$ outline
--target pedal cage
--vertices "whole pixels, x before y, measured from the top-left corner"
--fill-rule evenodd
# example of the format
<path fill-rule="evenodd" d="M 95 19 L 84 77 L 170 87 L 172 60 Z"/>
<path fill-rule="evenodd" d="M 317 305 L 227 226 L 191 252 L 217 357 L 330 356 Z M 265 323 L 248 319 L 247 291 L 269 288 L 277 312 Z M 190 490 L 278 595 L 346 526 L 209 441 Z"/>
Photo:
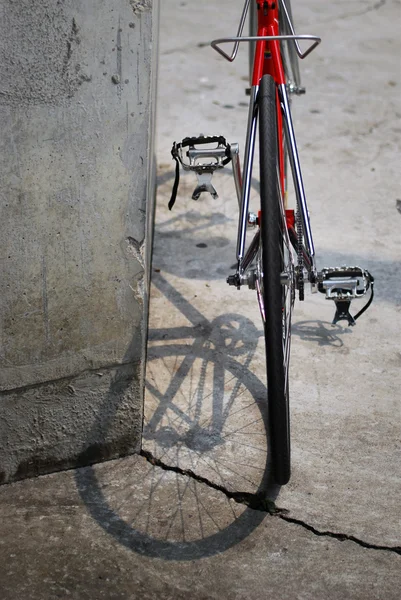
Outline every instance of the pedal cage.
<path fill-rule="evenodd" d="M 326 299 L 333 300 L 336 305 L 336 311 L 332 323 L 335 324 L 339 321 L 346 320 L 350 326 L 355 325 L 357 319 L 370 305 L 373 299 L 373 293 L 374 278 L 368 271 L 357 266 L 353 267 L 342 266 L 334 268 L 326 268 L 318 273 L 318 291 L 326 294 Z M 372 294 L 365 306 L 353 317 L 349 311 L 350 305 L 353 299 L 364 297 L 370 288 Z"/>
<path fill-rule="evenodd" d="M 171 152 L 173 158 L 176 162 L 176 176 L 171 199 L 169 205 L 170 210 L 174 204 L 179 182 L 179 164 L 184 170 L 193 171 L 197 174 L 198 183 L 192 195 L 192 199 L 198 200 L 202 192 L 209 192 L 214 199 L 218 198 L 218 194 L 211 182 L 214 172 L 218 169 L 222 169 L 231 159 L 231 148 L 223 136 L 207 136 L 201 135 L 197 137 L 189 137 L 185 138 L 179 143 L 174 142 Z M 216 147 L 200 148 L 198 146 L 210 145 L 216 143 Z M 185 153 L 184 148 L 188 148 Z"/>

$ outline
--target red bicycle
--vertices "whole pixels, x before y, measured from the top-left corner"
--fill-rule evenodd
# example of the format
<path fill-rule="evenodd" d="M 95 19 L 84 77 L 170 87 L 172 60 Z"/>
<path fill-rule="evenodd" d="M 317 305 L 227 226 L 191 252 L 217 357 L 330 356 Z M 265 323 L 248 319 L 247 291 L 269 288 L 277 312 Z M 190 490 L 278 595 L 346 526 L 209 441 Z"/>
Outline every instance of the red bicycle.
<path fill-rule="evenodd" d="M 274 481 L 282 485 L 288 482 L 290 475 L 289 369 L 291 333 L 291 314 L 296 295 L 304 301 L 304 282 L 311 283 L 313 291 L 319 291 L 335 302 L 336 310 L 333 323 L 344 319 L 352 326 L 373 300 L 373 277 L 365 268 L 344 266 L 317 270 L 313 240 L 290 107 L 290 96 L 305 93 L 300 81 L 298 58 L 303 59 L 315 49 L 321 40 L 317 36 L 296 34 L 293 23 L 290 0 L 245 0 L 237 36 L 214 40 L 210 45 L 230 62 L 235 59 L 240 43 L 248 42 L 250 51 L 251 79 L 249 111 L 243 170 L 240 165 L 238 143 L 228 143 L 223 136 L 204 136 L 185 138 L 182 142 L 173 144 L 172 155 L 176 162 L 176 176 L 169 208 L 174 204 L 178 187 L 180 166 L 197 173 L 198 183 L 192 197 L 197 200 L 204 191 L 218 197 L 212 182 L 213 173 L 231 161 L 240 211 L 237 247 L 237 270 L 227 278 L 227 283 L 240 289 L 244 285 L 256 291 L 264 326 L 267 364 L 269 424 Z M 259 130 L 260 190 L 260 209 L 257 214 L 249 211 L 249 203 L 257 130 Z M 295 191 L 295 209 L 287 207 L 287 182 L 289 171 L 286 164 L 289 163 Z M 370 290 L 369 300 L 356 316 L 352 316 L 349 311 L 351 300 L 364 296 Z M 242 35 L 249 8 L 251 36 Z M 234 43 L 231 55 L 222 50 L 221 44 Z M 256 230 L 248 245 L 246 235 L 249 228 Z M 303 40 L 311 43 L 303 52 L 299 44 Z"/>

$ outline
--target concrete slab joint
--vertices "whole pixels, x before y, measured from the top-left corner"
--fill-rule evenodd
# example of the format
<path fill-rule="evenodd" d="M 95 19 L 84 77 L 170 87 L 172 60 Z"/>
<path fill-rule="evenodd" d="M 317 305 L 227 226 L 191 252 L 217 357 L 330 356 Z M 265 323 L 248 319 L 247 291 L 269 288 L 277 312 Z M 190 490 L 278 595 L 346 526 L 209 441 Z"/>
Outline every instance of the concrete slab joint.
<path fill-rule="evenodd" d="M 0 300 L 0 481 L 7 481 L 139 450 L 142 418 L 144 358 L 146 348 L 149 272 L 154 204 L 154 173 L 153 148 L 156 53 L 157 2 L 96 1 L 67 0 L 61 4 L 46 0 L 36 2 L 0 0 L 0 173 L 0 244 L 2 292 Z"/>

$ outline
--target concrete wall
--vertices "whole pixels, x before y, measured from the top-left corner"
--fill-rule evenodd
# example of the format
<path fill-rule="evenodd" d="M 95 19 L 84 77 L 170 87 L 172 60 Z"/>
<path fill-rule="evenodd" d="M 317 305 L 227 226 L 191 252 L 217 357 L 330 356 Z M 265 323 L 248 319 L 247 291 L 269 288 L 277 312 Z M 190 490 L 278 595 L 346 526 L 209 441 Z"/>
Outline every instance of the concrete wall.
<path fill-rule="evenodd" d="M 156 6 L 149 0 L 0 0 L 0 445 L 0 481 L 7 481 L 139 450 L 142 420 L 143 376 L 146 337 L 148 276 L 153 210 L 153 164 L 152 139 L 154 90 Z"/>

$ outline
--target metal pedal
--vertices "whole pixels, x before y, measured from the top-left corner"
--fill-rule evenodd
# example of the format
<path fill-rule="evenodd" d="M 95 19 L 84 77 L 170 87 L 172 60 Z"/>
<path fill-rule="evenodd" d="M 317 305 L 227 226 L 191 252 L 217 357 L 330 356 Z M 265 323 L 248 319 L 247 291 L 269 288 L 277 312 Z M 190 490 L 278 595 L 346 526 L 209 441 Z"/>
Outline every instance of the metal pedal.
<path fill-rule="evenodd" d="M 368 271 L 356 266 L 352 267 L 342 266 L 343 267 L 326 268 L 318 273 L 317 283 L 318 291 L 326 294 L 326 299 L 335 301 L 336 307 L 336 312 L 332 323 L 335 324 L 341 320 L 346 320 L 349 325 L 355 325 L 356 320 L 368 307 L 373 299 L 373 285 L 374 279 Z M 368 302 L 354 318 L 349 311 L 351 300 L 365 296 L 369 289 L 371 289 L 371 297 Z"/>
<path fill-rule="evenodd" d="M 369 279 L 366 271 L 359 267 L 353 267 L 341 266 L 343 267 L 327 268 L 323 269 L 318 275 L 318 288 L 320 292 L 326 294 L 326 299 L 337 300 L 351 300 L 355 298 L 363 296 L 368 291 L 369 285 Z"/>
<path fill-rule="evenodd" d="M 228 144 L 223 136 L 201 136 L 184 138 L 180 144 L 174 143 L 172 151 L 173 158 L 180 162 L 184 170 L 196 172 L 198 183 L 192 195 L 193 200 L 197 200 L 202 192 L 209 192 L 213 198 L 218 198 L 218 194 L 211 182 L 214 172 L 218 169 L 222 169 L 231 159 L 230 145 Z M 198 146 L 216 144 L 214 147 L 208 148 Z M 185 153 L 184 148 L 188 148 Z"/>

